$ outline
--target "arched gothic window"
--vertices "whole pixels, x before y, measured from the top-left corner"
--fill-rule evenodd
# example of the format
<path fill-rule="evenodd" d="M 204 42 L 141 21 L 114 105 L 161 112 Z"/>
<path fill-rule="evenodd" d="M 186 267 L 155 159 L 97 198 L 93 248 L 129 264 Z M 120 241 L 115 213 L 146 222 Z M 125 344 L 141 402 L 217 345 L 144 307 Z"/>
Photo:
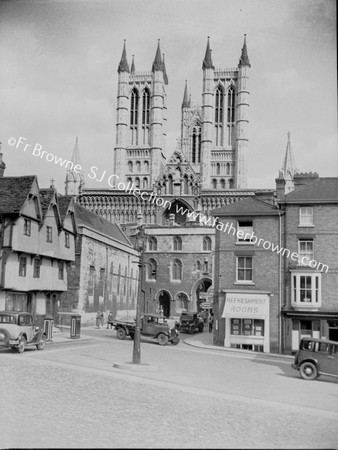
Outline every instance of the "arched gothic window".
<path fill-rule="evenodd" d="M 156 280 L 157 276 L 157 262 L 152 258 L 147 261 L 147 279 L 150 280 Z"/>
<path fill-rule="evenodd" d="M 223 190 L 225 187 L 225 181 L 226 180 L 222 179 L 220 181 L 220 186 Z"/>
<path fill-rule="evenodd" d="M 182 276 L 183 268 L 181 260 L 177 259 L 174 259 L 172 263 L 172 279 L 175 280 L 182 280 Z"/>
<path fill-rule="evenodd" d="M 217 163 L 216 166 L 216 175 L 220 175 L 220 163 Z"/>
<path fill-rule="evenodd" d="M 129 172 L 131 172 L 132 174 L 133 170 L 133 165 L 132 161 L 128 161 L 128 168 Z"/>
<path fill-rule="evenodd" d="M 200 163 L 201 157 L 201 126 L 197 125 L 193 127 L 192 136 L 192 163 Z"/>
<path fill-rule="evenodd" d="M 148 240 L 148 247 L 149 251 L 157 251 L 157 242 L 156 238 L 152 236 Z"/>
<path fill-rule="evenodd" d="M 149 162 L 148 161 L 144 161 L 144 170 L 147 174 L 149 170 Z"/>
<path fill-rule="evenodd" d="M 136 168 L 137 172 L 140 172 L 141 170 L 141 162 L 140 161 L 136 161 Z"/>
<path fill-rule="evenodd" d="M 175 236 L 173 240 L 173 247 L 174 251 L 181 251 L 182 249 L 182 240 L 179 236 Z"/>
<path fill-rule="evenodd" d="M 139 100 L 138 92 L 136 88 L 133 88 L 131 92 L 131 97 L 130 114 L 130 118 L 131 140 L 131 145 L 138 145 L 137 137 L 138 115 L 138 98 Z"/>
<path fill-rule="evenodd" d="M 183 181 L 183 194 L 188 195 L 189 192 L 188 191 L 189 186 L 188 183 L 188 178 L 185 174 Z"/>
<path fill-rule="evenodd" d="M 212 181 L 212 186 L 215 190 L 217 187 L 217 181 L 218 180 L 214 179 Z"/>
<path fill-rule="evenodd" d="M 136 177 L 135 180 L 135 186 L 138 188 L 140 188 L 140 178 Z"/>
<path fill-rule="evenodd" d="M 230 163 L 226 163 L 226 175 L 230 175 Z"/>
<path fill-rule="evenodd" d="M 201 269 L 201 263 L 198 259 L 196 262 L 196 269 L 200 271 Z"/>
<path fill-rule="evenodd" d="M 203 251 L 211 251 L 211 238 L 208 236 L 207 236 L 203 238 Z"/>
<path fill-rule="evenodd" d="M 149 131 L 150 103 L 150 92 L 148 88 L 147 88 L 143 91 L 142 98 L 142 136 L 143 144 L 147 145 L 149 142 Z"/>
<path fill-rule="evenodd" d="M 223 144 L 223 100 L 224 96 L 222 87 L 218 86 L 216 89 L 215 96 L 215 145 L 218 146 L 222 146 Z"/>
<path fill-rule="evenodd" d="M 168 193 L 169 195 L 173 195 L 173 179 L 171 175 L 169 175 L 168 178 Z"/>
<path fill-rule="evenodd" d="M 187 294 L 182 292 L 179 292 L 176 297 L 178 302 L 178 306 L 181 310 L 182 309 L 188 310 L 188 305 L 189 299 Z"/>
<path fill-rule="evenodd" d="M 228 90 L 227 99 L 227 116 L 228 136 L 228 145 L 231 145 L 232 137 L 232 131 L 234 127 L 235 117 L 235 92 L 233 87 L 229 87 L 231 88 Z"/>
<path fill-rule="evenodd" d="M 143 189 L 147 189 L 148 187 L 148 180 L 145 176 L 145 178 L 143 178 Z"/>

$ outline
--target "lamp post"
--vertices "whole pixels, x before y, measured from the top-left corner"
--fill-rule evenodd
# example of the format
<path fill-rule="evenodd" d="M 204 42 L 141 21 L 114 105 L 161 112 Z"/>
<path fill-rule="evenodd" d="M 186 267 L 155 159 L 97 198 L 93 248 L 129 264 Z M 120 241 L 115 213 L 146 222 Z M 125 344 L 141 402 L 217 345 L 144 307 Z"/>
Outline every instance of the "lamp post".
<path fill-rule="evenodd" d="M 136 248 L 140 253 L 138 266 L 139 268 L 139 276 L 138 289 L 136 309 L 136 322 L 134 338 L 133 352 L 132 359 L 132 363 L 137 364 L 141 364 L 141 354 L 140 339 L 141 317 L 140 304 L 141 296 L 143 292 L 143 279 L 144 257 L 144 247 L 145 239 L 144 230 L 142 226 L 136 239 Z"/>

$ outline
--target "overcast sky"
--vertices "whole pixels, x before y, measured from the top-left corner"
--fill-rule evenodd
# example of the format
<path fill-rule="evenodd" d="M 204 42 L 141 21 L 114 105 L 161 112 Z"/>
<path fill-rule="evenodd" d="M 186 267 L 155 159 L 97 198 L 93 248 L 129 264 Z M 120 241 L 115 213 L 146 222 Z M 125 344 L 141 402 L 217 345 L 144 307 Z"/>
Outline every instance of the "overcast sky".
<path fill-rule="evenodd" d="M 271 188 L 283 162 L 289 130 L 297 169 L 301 171 L 317 171 L 320 176 L 338 176 L 337 121 L 336 5 L 334 0 L 104 0 L 0 1 L 0 55 L 1 61 L 0 84 L 0 139 L 8 176 L 37 174 L 40 187 L 49 187 L 52 177 L 59 192 L 64 193 L 65 169 L 22 150 L 8 145 L 8 139 L 23 136 L 32 147 L 39 143 L 48 153 L 70 159 L 78 135 L 82 166 L 87 174 L 93 165 L 113 173 L 113 150 L 115 143 L 117 71 L 125 38 L 129 64 L 134 53 L 136 71 L 150 71 L 159 38 L 165 58 L 169 82 L 167 89 L 168 109 L 167 157 L 175 150 L 180 132 L 180 118 L 185 79 L 194 104 L 201 104 L 202 82 L 202 66 L 208 35 L 216 68 L 237 67 L 245 33 L 251 66 L 250 75 L 250 119 L 248 160 L 248 185 L 255 188 Z M 109 187 L 91 180 L 85 175 L 86 187 Z"/>

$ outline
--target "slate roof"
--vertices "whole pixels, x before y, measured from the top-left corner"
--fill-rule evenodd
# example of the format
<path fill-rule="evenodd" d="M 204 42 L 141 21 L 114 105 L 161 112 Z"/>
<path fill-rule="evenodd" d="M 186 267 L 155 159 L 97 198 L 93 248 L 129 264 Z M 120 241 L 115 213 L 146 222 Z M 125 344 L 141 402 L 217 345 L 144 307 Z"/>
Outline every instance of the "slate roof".
<path fill-rule="evenodd" d="M 44 222 L 45 217 L 49 207 L 51 200 L 53 197 L 55 190 L 54 192 L 54 188 L 50 188 L 48 189 L 39 189 L 39 193 L 41 206 L 42 212 L 42 218 Z"/>
<path fill-rule="evenodd" d="M 267 203 L 257 199 L 253 198 L 246 198 L 236 202 L 213 210 L 211 214 L 215 216 L 255 216 L 278 215 L 281 213 L 281 210 Z"/>
<path fill-rule="evenodd" d="M 76 203 L 74 203 L 74 209 L 76 221 L 77 226 L 86 225 L 91 228 L 108 236 L 130 247 L 132 247 L 131 243 L 124 233 L 122 231 L 117 224 L 112 223 L 96 214 L 83 207 Z"/>
<path fill-rule="evenodd" d="M 0 214 L 13 213 L 19 213 L 23 206 L 31 190 L 33 182 L 36 180 L 36 176 L 22 176 L 18 177 L 0 177 Z"/>
<path fill-rule="evenodd" d="M 306 185 L 302 186 L 291 192 L 285 196 L 285 204 L 298 203 L 338 203 L 338 177 L 334 177 L 330 178 L 318 178 Z"/>
<path fill-rule="evenodd" d="M 58 197 L 58 201 L 59 211 L 62 223 L 63 223 L 64 220 L 67 214 L 68 209 L 71 202 L 73 198 L 73 196 L 65 196 L 59 195 Z"/>

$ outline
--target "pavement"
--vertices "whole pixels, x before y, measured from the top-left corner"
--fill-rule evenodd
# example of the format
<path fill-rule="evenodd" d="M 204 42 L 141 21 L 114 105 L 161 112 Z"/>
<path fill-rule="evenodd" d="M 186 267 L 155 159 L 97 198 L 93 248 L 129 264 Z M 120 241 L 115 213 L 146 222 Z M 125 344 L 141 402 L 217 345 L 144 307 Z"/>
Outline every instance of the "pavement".
<path fill-rule="evenodd" d="M 241 354 L 254 357 L 258 355 L 262 356 L 262 355 L 274 358 L 284 358 L 289 360 L 293 360 L 295 356 L 281 354 L 256 352 L 248 350 L 242 350 L 213 345 L 213 333 L 209 333 L 207 330 L 202 333 L 196 333 L 192 335 L 186 335 L 182 333 L 180 335 L 182 341 L 186 344 L 194 347 L 218 351 Z M 62 329 L 54 327 L 52 341 L 47 341 L 48 344 L 70 343 L 87 341 L 91 341 L 100 336 L 100 334 L 109 331 L 115 334 L 114 330 L 109 330 L 105 327 L 97 329 L 97 326 L 83 326 L 79 337 L 75 338 L 70 336 L 70 327 L 62 327 Z M 86 334 L 86 332 L 93 333 L 91 332 L 96 331 L 95 335 L 90 334 Z"/>

